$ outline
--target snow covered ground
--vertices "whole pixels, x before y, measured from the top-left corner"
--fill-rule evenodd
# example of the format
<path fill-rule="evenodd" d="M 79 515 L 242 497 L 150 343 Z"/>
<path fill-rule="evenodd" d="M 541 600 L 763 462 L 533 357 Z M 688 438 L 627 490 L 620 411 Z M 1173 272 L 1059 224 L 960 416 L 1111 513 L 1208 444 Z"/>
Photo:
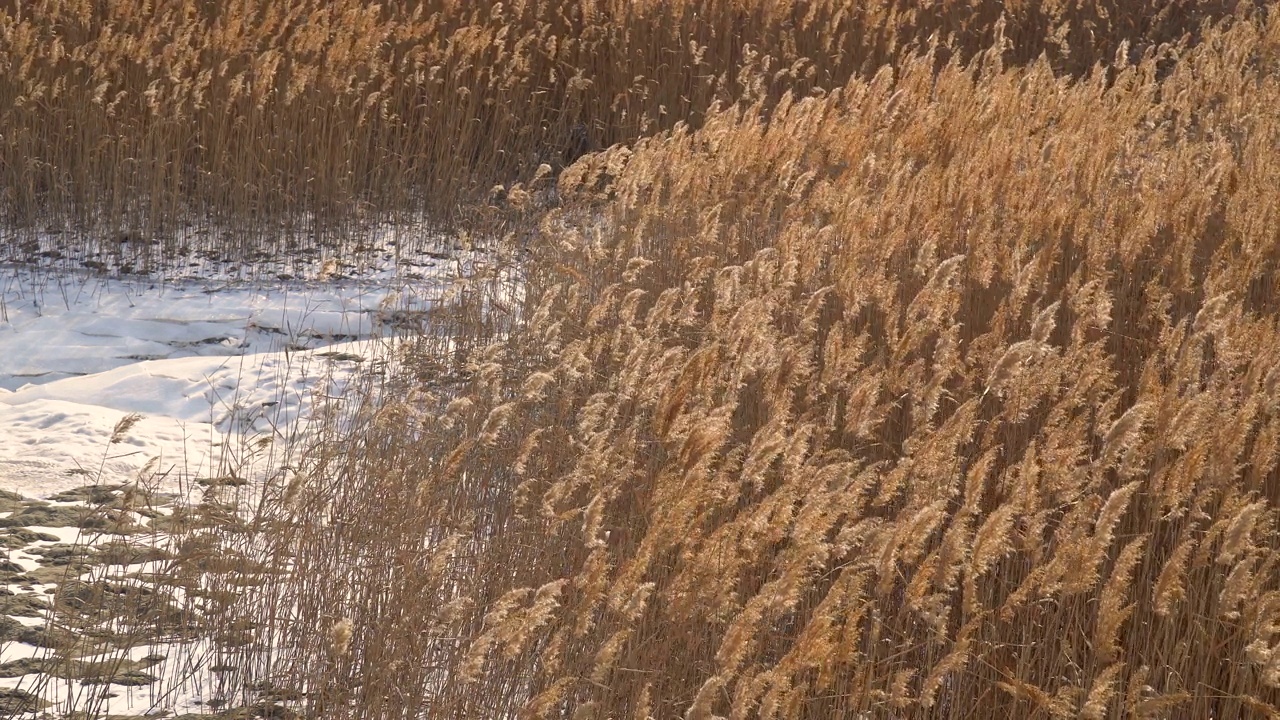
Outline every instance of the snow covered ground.
<path fill-rule="evenodd" d="M 421 326 L 424 311 L 445 297 L 451 284 L 474 268 L 475 258 L 454 250 L 407 253 L 391 233 L 362 242 L 359 259 L 339 252 L 246 265 L 205 260 L 158 265 L 145 275 L 130 274 L 119 245 L 112 256 L 75 257 L 52 236 L 25 248 L 26 257 L 0 256 L 0 488 L 52 509 L 69 504 L 61 494 L 89 484 L 118 485 L 142 478 L 160 492 L 189 488 L 192 480 L 245 472 L 262 478 L 286 462 L 319 399 L 340 397 L 346 385 L 363 372 L 385 366 L 398 335 Z M 158 700 L 154 689 L 112 685 L 106 689 L 116 696 L 104 707 L 113 714 L 136 714 L 159 708 L 197 711 L 196 696 L 184 691 Z M 33 528 L 45 538 L 8 551 L 14 574 L 37 570 L 40 547 L 76 542 L 77 528 Z M 39 673 L 0 676 L 0 690 L 43 687 L 38 694 L 61 703 L 77 684 L 60 681 L 40 686 Z M 31 644 L 0 641 L 0 667 L 45 653 Z M 43 598 L 52 586 L 26 579 L 0 584 L 0 593 Z M 271 448 L 265 459 L 245 457 L 246 448 Z M 26 627 L 40 624 L 41 618 L 11 616 Z M 0 511 L 0 523 L 10 521 L 24 510 Z M 157 665 L 158 676 L 173 673 Z"/>
<path fill-rule="evenodd" d="M 305 420 L 313 396 L 333 393 L 355 370 L 383 357 L 386 339 L 413 325 L 465 267 L 435 251 L 407 257 L 388 248 L 381 256 L 366 254 L 358 264 L 318 258 L 307 275 L 257 272 L 258 278 L 239 280 L 250 272 L 234 267 L 205 265 L 209 278 L 158 279 L 156 275 L 111 277 L 70 267 L 13 263 L 0 265 L 0 468 L 0 488 L 42 498 L 101 476 L 103 482 L 127 481 L 154 457 L 161 469 L 180 469 L 192 477 L 217 471 L 213 457 L 231 435 L 266 435 L 282 441 Z M 143 416 L 120 443 L 109 442 L 117 422 L 133 412 Z"/>
<path fill-rule="evenodd" d="M 376 338 L 383 336 L 375 314 L 391 290 L 348 283 L 297 289 L 228 288 L 210 293 L 199 287 L 138 286 L 130 282 L 83 279 L 75 302 L 48 311 L 18 272 L 5 295 L 9 321 L 0 325 L 0 424 L 6 439 L 0 446 L 0 488 L 39 498 L 100 478 L 105 482 L 127 481 L 155 456 L 161 468 L 177 466 L 190 477 L 214 472 L 210 457 L 231 435 L 268 433 L 283 440 L 304 417 L 315 393 L 328 393 L 362 363 L 378 354 Z M 118 444 L 109 442 L 118 421 L 133 412 L 142 416 Z"/>

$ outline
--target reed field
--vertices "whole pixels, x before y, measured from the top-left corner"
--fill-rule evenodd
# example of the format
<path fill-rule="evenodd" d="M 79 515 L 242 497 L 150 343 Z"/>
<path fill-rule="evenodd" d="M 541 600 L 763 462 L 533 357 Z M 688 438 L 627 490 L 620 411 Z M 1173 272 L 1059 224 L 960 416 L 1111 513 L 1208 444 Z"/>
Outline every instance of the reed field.
<path fill-rule="evenodd" d="M 225 717 L 674 719 L 837 718 L 1272 718 L 1280 713 L 1280 16 L 1269 4 L 1216 2 L 512 2 L 40 2 L 0 4 L 0 207 L 6 231 L 163 232 L 206 222 L 227 253 L 292 222 L 338 236 L 363 222 L 412 218 L 489 242 L 499 263 L 456 288 L 388 367 L 331 404 L 291 472 L 184 514 L 173 530 L 179 553 L 169 582 L 219 598 L 197 625 L 224 648 Z"/>
<path fill-rule="evenodd" d="M 583 153 L 687 123 L 699 126 L 713 104 L 740 101 L 745 95 L 822 94 L 936 42 L 940 56 L 967 59 L 994 42 L 1001 13 L 1006 61 L 1022 64 L 1044 53 L 1057 73 L 1079 77 L 1124 51 L 1136 58 L 1164 43 L 1199 37 L 1204 22 L 1220 19 L 1248 5 L 1237 0 L 1011 4 L 999 0 L 935 3 L 900 2 L 612 1 L 459 2 L 455 1 L 273 0 L 3 0 L 0 10 L 0 211 L 6 230 L 53 230 L 78 237 L 135 236 L 163 240 L 188 227 L 217 231 L 218 237 L 201 241 L 221 250 L 244 250 L 246 243 L 277 245 L 285 230 L 300 226 L 324 238 L 377 219 L 426 218 L 443 227 L 460 218 L 475 226 L 495 184 L 531 181 L 544 163 L 557 170 Z"/>

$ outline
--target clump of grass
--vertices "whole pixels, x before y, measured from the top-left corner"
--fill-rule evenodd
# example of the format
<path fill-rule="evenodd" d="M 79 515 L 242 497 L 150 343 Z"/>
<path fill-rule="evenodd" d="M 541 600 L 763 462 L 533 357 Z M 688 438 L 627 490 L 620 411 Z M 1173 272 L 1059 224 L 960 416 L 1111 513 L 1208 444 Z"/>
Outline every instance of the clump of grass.
<path fill-rule="evenodd" d="M 262 675 L 289 680 L 305 713 L 327 717 L 1233 717 L 1280 712 L 1276 404 L 1275 204 L 1277 84 L 1273 16 L 1214 29 L 1168 73 L 1154 57 L 1065 83 L 1048 60 L 1010 67 L 997 50 L 963 62 L 933 52 L 818 94 L 714 109 L 699 123 L 581 159 L 557 179 L 563 206 L 541 215 L 516 322 L 502 321 L 480 291 L 449 310 L 451 325 L 414 346 L 396 378 L 402 393 L 367 402 L 308 455 L 305 477 L 271 511 L 263 548 L 282 573 L 261 589 L 255 619 L 271 642 L 256 646 Z"/>

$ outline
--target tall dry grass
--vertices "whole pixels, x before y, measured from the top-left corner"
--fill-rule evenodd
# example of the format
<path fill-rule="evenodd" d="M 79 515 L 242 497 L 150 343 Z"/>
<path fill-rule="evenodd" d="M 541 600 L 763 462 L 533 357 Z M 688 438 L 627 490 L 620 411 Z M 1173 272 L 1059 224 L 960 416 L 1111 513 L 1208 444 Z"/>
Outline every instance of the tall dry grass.
<path fill-rule="evenodd" d="M 937 42 L 941 59 L 954 52 L 962 61 L 994 42 L 1001 26 L 1005 62 L 1024 63 L 1045 54 L 1056 73 L 1079 76 L 1123 52 L 1133 56 L 1200 34 L 1202 24 L 1258 4 L 1236 0 L 1013 4 L 992 0 L 958 3 L 873 2 L 612 2 L 549 0 L 497 3 L 337 0 L 160 0 L 148 3 L 76 0 L 8 0 L 0 3 L 0 212 L 5 229 L 168 239 L 189 226 L 218 233 L 202 241 L 217 249 L 242 250 L 249 240 L 269 242 L 298 225 L 323 237 L 339 235 L 360 223 L 411 216 L 442 224 L 461 218 L 475 226 L 495 183 L 529 182 L 544 163 L 558 169 L 587 150 L 648 136 L 683 122 L 698 125 L 711 106 L 761 94 L 776 102 L 788 89 L 798 96 L 835 88 Z"/>
<path fill-rule="evenodd" d="M 1225 3 L 1017 5 L 975 4 L 589 3 L 444 4 L 158 3 L 152 5 L 50 3 L 0 6 L 0 191 L 11 228 L 63 224 L 148 231 L 193 221 L 269 234 L 272 222 L 305 217 L 332 229 L 368 216 L 429 213 L 487 223 L 496 181 L 530 231 L 517 294 L 504 273 L 472 279 L 365 404 L 346 408 L 248 518 L 194 526 L 201 542 L 195 578 L 219 592 L 207 625 L 235 657 L 226 703 L 287 700 L 309 717 L 821 718 L 1266 717 L 1280 713 L 1278 544 L 1280 329 L 1277 325 L 1280 19 Z M 551 165 L 560 207 L 530 205 L 524 185 Z M 570 163 L 580 151 L 628 141 Z M 1241 11 L 1218 29 L 1200 23 Z"/>
<path fill-rule="evenodd" d="M 244 595 L 236 610 L 260 627 L 249 676 L 290 683 L 308 717 L 807 718 L 1236 718 L 1280 715 L 1280 404 L 1280 295 L 1275 291 L 1280 219 L 1280 17 L 1237 19 L 1183 49 L 1172 67 L 1152 52 L 1073 82 L 1047 58 L 1013 66 L 996 50 L 963 61 L 931 52 L 821 93 L 712 108 L 700 122 L 583 158 L 558 177 L 563 207 L 544 213 L 526 270 L 520 322 L 496 312 L 481 287 L 407 357 L 400 392 L 361 409 L 358 424 L 327 438 L 260 521 L 269 559 L 289 572 Z"/>

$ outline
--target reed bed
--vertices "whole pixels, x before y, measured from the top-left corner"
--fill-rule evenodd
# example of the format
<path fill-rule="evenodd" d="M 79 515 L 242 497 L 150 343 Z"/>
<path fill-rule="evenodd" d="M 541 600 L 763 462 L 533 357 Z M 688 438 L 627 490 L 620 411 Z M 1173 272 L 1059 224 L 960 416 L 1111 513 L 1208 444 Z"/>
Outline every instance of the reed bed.
<path fill-rule="evenodd" d="M 1010 65 L 999 45 L 966 59 L 934 49 L 828 89 L 712 106 L 701 120 L 583 157 L 557 176 L 559 206 L 537 213 L 518 315 L 498 313 L 481 283 L 406 355 L 397 390 L 356 410 L 357 422 L 312 448 L 303 476 L 261 520 L 268 563 L 291 569 L 245 597 L 240 610 L 272 643 L 248 649 L 254 674 L 291 682 L 299 711 L 310 717 L 781 718 L 1237 718 L 1280 714 L 1280 403 L 1280 296 L 1276 291 L 1280 175 L 1280 17 L 1255 14 L 1208 29 L 1170 65 L 1151 50 L 1072 81 L 1047 57 Z"/>
<path fill-rule="evenodd" d="M 713 104 L 738 102 L 748 95 L 821 94 L 934 45 L 965 60 L 1000 38 L 1005 62 L 1024 63 L 1044 55 L 1059 74 L 1080 76 L 1122 51 L 1135 59 L 1168 43 L 1198 38 L 1203 25 L 1253 6 L 1237 0 L 1016 4 L 993 0 L 937 4 L 880 0 L 871 3 L 702 1 L 698 2 L 540 0 L 505 3 L 399 0 L 376 4 L 360 0 L 159 0 L 143 3 L 114 0 L 5 0 L 0 7 L 0 215 L 9 242 L 30 242 L 33 233 L 61 233 L 74 245 L 106 237 L 178 243 L 174 236 L 195 227 L 201 247 L 242 253 L 303 229 L 324 241 L 371 222 L 411 218 L 445 227 L 483 223 L 495 184 L 528 183 L 544 164 L 556 171 L 585 152 L 671 129 L 678 121 L 698 126 Z"/>
<path fill-rule="evenodd" d="M 167 22 L 162 1 L 137 31 L 191 26 L 195 61 L 163 64 L 179 73 L 238 57 L 209 78 L 234 113 L 190 105 L 183 121 L 154 118 L 156 145 L 172 153 L 196 126 L 200 148 L 142 168 L 208 168 L 158 194 L 123 193 L 150 209 L 161 196 L 178 218 L 346 208 L 359 196 L 379 214 L 435 208 L 503 222 L 511 271 L 469 279 L 370 392 L 356 394 L 236 528 L 234 545 L 261 573 L 202 580 L 227 590 L 214 625 L 236 630 L 236 686 L 223 703 L 316 718 L 1236 718 L 1280 715 L 1280 332 L 1275 268 L 1280 258 L 1280 16 L 1238 4 L 1009 4 L 892 4 L 760 3 L 389 5 L 197 5 Z M 5 200 L 12 209 L 87 207 L 49 199 L 109 166 L 78 153 L 76 180 Z M 122 123 L 153 116 L 128 94 L 115 106 Z M 145 62 L 120 75 L 137 88 L 153 83 Z M 330 29 L 313 47 L 298 40 L 301 27 Z M 106 105 L 74 123 L 107 122 Z"/>

